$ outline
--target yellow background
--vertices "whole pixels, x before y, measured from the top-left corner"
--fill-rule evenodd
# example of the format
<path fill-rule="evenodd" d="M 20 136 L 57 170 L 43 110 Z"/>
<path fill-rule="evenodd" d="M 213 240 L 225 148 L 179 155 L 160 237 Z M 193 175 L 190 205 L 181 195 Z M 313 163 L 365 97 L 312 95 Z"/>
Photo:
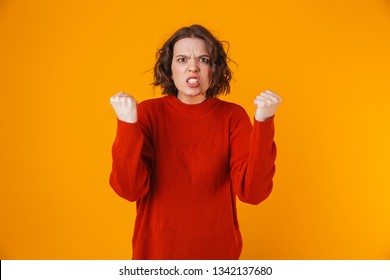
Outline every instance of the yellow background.
<path fill-rule="evenodd" d="M 231 95 L 223 99 L 239 103 L 253 116 L 253 98 L 264 89 L 271 89 L 284 97 L 276 119 L 278 153 L 274 192 L 265 202 L 258 206 L 239 204 L 239 219 L 244 240 L 243 259 L 390 259 L 390 153 L 389 112 L 390 90 L 390 2 L 385 0 L 271 1 L 117 1 L 13 1 L 1 0 L 0 5 L 0 88 L 1 92 L 0 113 L 1 128 L 0 259 L 131 259 L 131 240 L 136 206 L 117 196 L 108 184 L 111 162 L 111 146 L 115 136 L 116 120 L 108 98 L 121 90 L 136 96 L 139 101 L 160 96 L 151 86 L 155 50 L 178 28 L 195 23 L 203 24 L 219 38 L 230 42 L 230 56 L 239 66 L 231 65 L 235 74 Z"/>

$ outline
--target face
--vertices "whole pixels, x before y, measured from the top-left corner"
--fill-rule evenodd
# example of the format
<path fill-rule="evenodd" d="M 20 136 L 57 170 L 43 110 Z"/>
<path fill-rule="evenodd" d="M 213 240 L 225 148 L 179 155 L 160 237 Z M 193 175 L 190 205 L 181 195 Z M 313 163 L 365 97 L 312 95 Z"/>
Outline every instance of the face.
<path fill-rule="evenodd" d="M 210 85 L 212 80 L 212 71 L 210 63 L 210 55 L 204 40 L 196 38 L 183 38 L 175 43 L 173 51 L 173 56 L 171 68 L 172 72 L 172 79 L 178 91 L 178 99 L 187 104 L 195 104 L 203 102 L 206 98 L 206 92 Z"/>

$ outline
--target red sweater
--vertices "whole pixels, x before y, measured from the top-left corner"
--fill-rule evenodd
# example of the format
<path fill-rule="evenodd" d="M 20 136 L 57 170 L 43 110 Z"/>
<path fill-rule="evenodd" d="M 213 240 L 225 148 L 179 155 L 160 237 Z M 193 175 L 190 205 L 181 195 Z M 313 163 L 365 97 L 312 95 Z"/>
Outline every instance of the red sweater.
<path fill-rule="evenodd" d="M 243 202 L 257 204 L 268 197 L 272 189 L 272 180 L 275 170 L 276 147 L 273 140 L 274 132 L 273 118 L 263 122 L 254 121 L 253 127 L 245 110 L 240 106 L 214 98 L 207 99 L 203 103 L 194 105 L 184 104 L 171 94 L 165 97 L 144 101 L 138 105 L 138 122 L 134 124 L 118 121 L 117 135 L 112 148 L 113 161 L 110 184 L 118 195 L 130 201 L 136 201 L 137 211 L 133 239 L 133 259 L 239 259 L 242 247 L 242 243 L 236 211 L 236 196 Z"/>

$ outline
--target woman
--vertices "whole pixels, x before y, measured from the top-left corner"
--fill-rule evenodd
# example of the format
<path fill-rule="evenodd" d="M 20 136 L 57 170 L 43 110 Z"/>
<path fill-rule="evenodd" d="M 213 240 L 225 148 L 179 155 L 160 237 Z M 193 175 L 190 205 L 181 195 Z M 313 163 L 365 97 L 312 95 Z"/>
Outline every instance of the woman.
<path fill-rule="evenodd" d="M 230 92 L 231 73 L 227 63 L 227 56 L 221 43 L 206 29 L 198 24 L 177 30 L 157 53 L 157 59 L 154 69 L 154 86 L 162 86 L 164 97 L 144 101 L 138 105 L 134 97 L 124 93 L 115 94 L 110 100 L 118 119 L 117 134 L 112 149 L 113 162 L 110 183 L 118 195 L 130 201 L 136 201 L 137 211 L 133 239 L 133 259 L 238 259 L 243 248 L 236 210 L 236 196 L 243 202 L 257 204 L 268 197 L 272 189 L 272 180 L 275 170 L 276 147 L 273 140 L 274 130 L 273 116 L 282 99 L 270 91 L 266 91 L 255 98 L 256 111 L 253 128 L 246 111 L 238 105 L 219 100 L 216 96 Z"/>

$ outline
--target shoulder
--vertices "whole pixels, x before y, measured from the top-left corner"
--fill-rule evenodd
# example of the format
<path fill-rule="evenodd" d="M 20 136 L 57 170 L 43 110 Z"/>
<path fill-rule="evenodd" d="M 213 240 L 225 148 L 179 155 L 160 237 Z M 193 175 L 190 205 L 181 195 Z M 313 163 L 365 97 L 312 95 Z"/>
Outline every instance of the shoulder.
<path fill-rule="evenodd" d="M 220 100 L 220 105 L 219 107 L 220 111 L 221 111 L 227 114 L 231 117 L 236 118 L 248 118 L 248 115 L 245 109 L 241 106 L 235 103 L 230 102 L 226 101 Z"/>
<path fill-rule="evenodd" d="M 138 106 L 138 110 L 139 114 L 144 115 L 149 115 L 160 114 L 160 113 L 163 109 L 165 103 L 164 99 L 167 97 L 157 97 L 159 98 L 154 98 L 145 100 L 139 103 Z"/>
<path fill-rule="evenodd" d="M 139 103 L 138 107 L 141 109 L 146 109 L 152 107 L 160 106 L 164 103 L 164 99 L 167 97 L 157 97 L 159 98 L 154 98 L 145 100 Z"/>
<path fill-rule="evenodd" d="M 247 131 L 250 131 L 252 127 L 252 124 L 250 119 L 245 109 L 241 106 L 235 103 L 224 101 L 221 100 L 219 108 L 221 113 L 228 120 L 229 124 L 229 128 L 231 133 L 237 130 L 241 131 L 243 129 Z"/>
<path fill-rule="evenodd" d="M 152 124 L 158 119 L 160 118 L 164 111 L 163 104 L 164 106 L 164 98 L 166 97 L 157 97 L 159 98 L 154 98 L 145 100 L 140 102 L 137 107 L 138 115 L 138 121 L 144 126 L 149 128 L 153 126 Z"/>

